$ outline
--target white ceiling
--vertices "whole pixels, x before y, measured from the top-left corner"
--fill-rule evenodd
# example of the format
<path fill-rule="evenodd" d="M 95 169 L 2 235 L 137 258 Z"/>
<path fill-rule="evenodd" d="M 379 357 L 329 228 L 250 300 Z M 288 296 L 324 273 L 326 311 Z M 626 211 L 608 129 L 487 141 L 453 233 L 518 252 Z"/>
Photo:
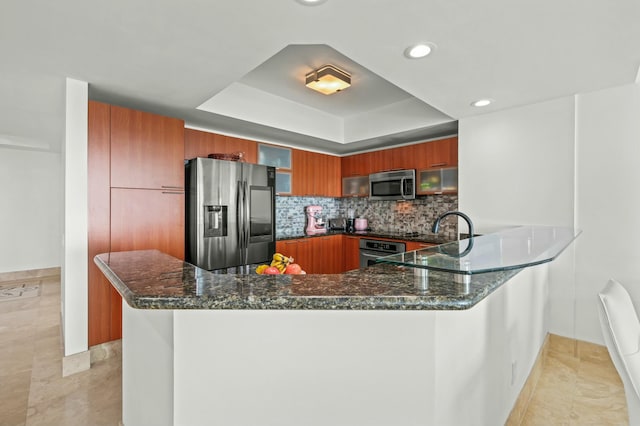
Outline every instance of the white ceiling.
<path fill-rule="evenodd" d="M 0 12 L 0 146 L 59 151 L 64 137 L 64 86 L 66 77 L 87 81 L 93 99 L 183 118 L 188 126 L 338 154 L 420 140 L 456 132 L 458 119 L 483 113 L 635 82 L 640 61 L 640 0 L 565 0 L 561 1 L 463 0 L 330 0 L 316 7 L 306 7 L 293 0 L 135 0 L 63 0 L 42 3 L 31 0 L 3 0 Z M 335 95 L 325 96 L 303 87 L 304 74 L 325 63 L 332 63 L 353 73 L 353 87 Z M 415 42 L 433 42 L 438 48 L 427 58 L 413 61 L 402 56 L 405 48 Z M 469 106 L 473 100 L 489 97 L 497 101 L 483 110 Z"/>

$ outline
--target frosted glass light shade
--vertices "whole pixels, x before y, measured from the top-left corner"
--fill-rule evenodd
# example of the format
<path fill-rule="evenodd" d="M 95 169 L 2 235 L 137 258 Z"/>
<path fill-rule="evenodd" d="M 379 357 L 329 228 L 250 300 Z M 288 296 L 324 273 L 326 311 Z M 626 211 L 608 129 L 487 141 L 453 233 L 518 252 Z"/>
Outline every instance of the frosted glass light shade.
<path fill-rule="evenodd" d="M 323 94 L 328 95 L 336 93 L 350 87 L 351 83 L 351 76 L 347 72 L 343 71 L 332 65 L 326 65 L 306 75 L 305 82 L 306 86 Z"/>

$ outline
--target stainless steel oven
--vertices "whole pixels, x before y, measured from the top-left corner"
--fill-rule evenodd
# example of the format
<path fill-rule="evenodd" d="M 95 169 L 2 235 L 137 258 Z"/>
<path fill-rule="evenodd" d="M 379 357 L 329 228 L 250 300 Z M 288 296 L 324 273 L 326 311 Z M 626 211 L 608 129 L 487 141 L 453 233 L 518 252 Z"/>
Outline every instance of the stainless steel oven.
<path fill-rule="evenodd" d="M 406 247 L 405 243 L 392 241 L 377 240 L 361 238 L 359 248 L 360 246 L 360 269 L 375 264 L 375 259 L 386 256 L 398 253 L 402 253 L 406 251 Z"/>

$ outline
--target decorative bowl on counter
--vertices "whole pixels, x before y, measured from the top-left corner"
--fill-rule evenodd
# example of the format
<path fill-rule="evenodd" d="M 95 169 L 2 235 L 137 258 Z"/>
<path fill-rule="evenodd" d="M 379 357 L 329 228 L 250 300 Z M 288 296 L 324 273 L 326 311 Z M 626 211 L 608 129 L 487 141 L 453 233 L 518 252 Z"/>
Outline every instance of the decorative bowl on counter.
<path fill-rule="evenodd" d="M 234 153 L 213 153 L 208 155 L 208 158 L 217 159 L 217 160 L 238 161 L 243 161 L 244 153 L 242 152 L 238 152 Z"/>

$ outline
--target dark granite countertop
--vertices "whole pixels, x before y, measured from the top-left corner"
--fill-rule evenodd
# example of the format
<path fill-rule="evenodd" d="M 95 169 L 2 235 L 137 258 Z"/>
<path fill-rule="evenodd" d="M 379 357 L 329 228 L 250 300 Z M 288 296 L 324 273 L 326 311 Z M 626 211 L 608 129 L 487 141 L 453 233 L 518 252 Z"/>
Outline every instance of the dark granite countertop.
<path fill-rule="evenodd" d="M 450 243 L 456 239 L 445 235 L 430 233 L 396 233 L 380 231 L 357 231 L 352 233 L 348 233 L 344 231 L 338 230 L 336 231 L 327 231 L 327 233 L 312 235 L 307 235 L 303 234 L 282 236 L 277 237 L 277 241 L 306 238 L 312 238 L 326 236 L 337 235 L 358 236 L 370 238 L 384 238 L 405 241 L 411 241 L 423 243 L 440 244 Z"/>
<path fill-rule="evenodd" d="M 262 310 L 266 309 L 283 310 L 458 310 L 469 309 L 482 300 L 516 274 L 519 270 L 473 275 L 469 285 L 455 283 L 453 273 L 428 272 L 428 288 L 421 289 L 425 282 L 415 269 L 390 265 L 375 265 L 371 267 L 342 274 L 326 275 L 253 275 L 214 274 L 156 250 L 139 251 L 106 253 L 95 256 L 94 261 L 130 306 L 143 309 L 235 309 Z"/>

